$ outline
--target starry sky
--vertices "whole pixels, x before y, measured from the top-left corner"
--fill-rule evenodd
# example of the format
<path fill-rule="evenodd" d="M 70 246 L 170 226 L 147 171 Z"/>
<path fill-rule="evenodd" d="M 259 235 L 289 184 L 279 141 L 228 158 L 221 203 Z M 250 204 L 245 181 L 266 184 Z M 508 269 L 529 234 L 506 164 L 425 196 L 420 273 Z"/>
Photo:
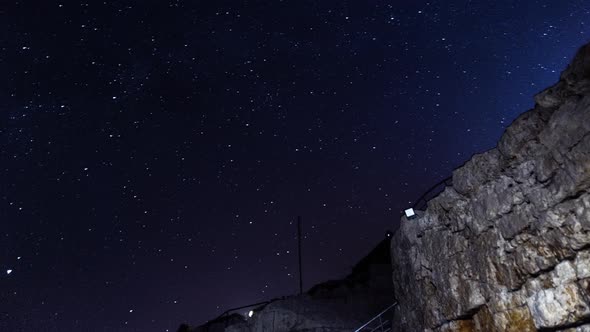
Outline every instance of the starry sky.
<path fill-rule="evenodd" d="M 227 309 L 298 292 L 296 215 L 302 215 L 305 289 L 320 281 L 346 276 L 352 266 L 383 238 L 386 230 L 397 228 L 401 211 L 412 204 L 431 185 L 443 179 L 475 153 L 494 147 L 503 130 L 515 117 L 533 106 L 533 94 L 554 83 L 577 49 L 590 38 L 588 1 L 513 0 L 349 1 L 318 0 L 228 1 L 5 1 L 0 9 L 0 331 L 175 331 L 180 322 L 202 323 Z"/>

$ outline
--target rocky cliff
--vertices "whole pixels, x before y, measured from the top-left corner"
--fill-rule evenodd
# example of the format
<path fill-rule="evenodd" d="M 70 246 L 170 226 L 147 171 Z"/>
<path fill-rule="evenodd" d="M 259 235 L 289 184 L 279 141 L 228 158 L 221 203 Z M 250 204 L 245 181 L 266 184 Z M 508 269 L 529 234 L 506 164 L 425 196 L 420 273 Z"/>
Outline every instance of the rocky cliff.
<path fill-rule="evenodd" d="M 262 305 L 242 308 L 236 311 L 231 311 L 198 327 L 193 328 L 183 324 L 177 332 L 338 332 L 353 331 L 393 302 L 392 298 L 391 262 L 390 251 L 391 231 L 373 250 L 354 266 L 350 274 L 342 279 L 328 281 L 314 286 L 304 294 L 291 296 L 272 300 Z M 252 310 L 252 315 L 247 314 Z"/>
<path fill-rule="evenodd" d="M 453 173 L 453 184 L 429 202 L 425 211 L 419 211 L 417 218 L 410 220 L 403 218 L 400 228 L 393 237 L 391 249 L 395 295 L 399 303 L 394 315 L 395 331 L 590 331 L 590 44 L 581 48 L 571 64 L 562 74 L 558 83 L 535 97 L 536 107 L 522 115 L 505 131 L 496 148 L 475 156 Z"/>

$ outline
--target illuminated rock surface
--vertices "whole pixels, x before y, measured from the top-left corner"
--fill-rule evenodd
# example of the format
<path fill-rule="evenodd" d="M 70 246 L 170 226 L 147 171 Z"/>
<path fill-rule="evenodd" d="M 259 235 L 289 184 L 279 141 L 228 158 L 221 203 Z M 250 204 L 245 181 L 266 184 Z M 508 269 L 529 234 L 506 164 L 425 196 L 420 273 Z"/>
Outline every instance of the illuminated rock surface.
<path fill-rule="evenodd" d="M 569 67 L 563 72 L 558 83 L 535 97 L 535 108 L 521 115 L 504 133 L 496 148 L 475 156 L 453 173 L 453 185 L 428 203 L 428 208 L 412 220 L 403 219 L 400 228 L 393 237 L 391 249 L 395 295 L 399 303 L 394 316 L 394 331 L 590 331 L 590 43 L 580 50 Z"/>

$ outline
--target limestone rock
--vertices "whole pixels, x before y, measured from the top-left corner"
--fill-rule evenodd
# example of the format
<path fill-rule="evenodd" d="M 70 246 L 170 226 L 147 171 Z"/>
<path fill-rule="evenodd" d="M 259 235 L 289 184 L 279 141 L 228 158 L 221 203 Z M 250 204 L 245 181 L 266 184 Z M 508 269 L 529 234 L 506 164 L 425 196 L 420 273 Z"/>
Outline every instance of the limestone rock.
<path fill-rule="evenodd" d="M 394 331 L 431 331 L 435 332 L 466 331 L 590 331 L 590 44 L 581 48 L 556 85 L 535 96 L 535 107 L 521 115 L 506 130 L 495 149 L 476 155 L 453 173 L 453 184 L 428 203 L 428 208 L 411 221 L 404 218 L 391 243 L 394 289 L 399 304 L 394 313 Z"/>

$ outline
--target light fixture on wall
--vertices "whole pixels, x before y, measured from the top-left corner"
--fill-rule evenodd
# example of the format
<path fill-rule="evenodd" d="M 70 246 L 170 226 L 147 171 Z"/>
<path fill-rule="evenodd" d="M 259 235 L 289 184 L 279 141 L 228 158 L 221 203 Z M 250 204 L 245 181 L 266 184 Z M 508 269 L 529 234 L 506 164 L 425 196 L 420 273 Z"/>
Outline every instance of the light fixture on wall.
<path fill-rule="evenodd" d="M 407 219 L 412 219 L 416 217 L 416 215 L 413 209 L 414 208 L 409 208 L 404 211 Z"/>

